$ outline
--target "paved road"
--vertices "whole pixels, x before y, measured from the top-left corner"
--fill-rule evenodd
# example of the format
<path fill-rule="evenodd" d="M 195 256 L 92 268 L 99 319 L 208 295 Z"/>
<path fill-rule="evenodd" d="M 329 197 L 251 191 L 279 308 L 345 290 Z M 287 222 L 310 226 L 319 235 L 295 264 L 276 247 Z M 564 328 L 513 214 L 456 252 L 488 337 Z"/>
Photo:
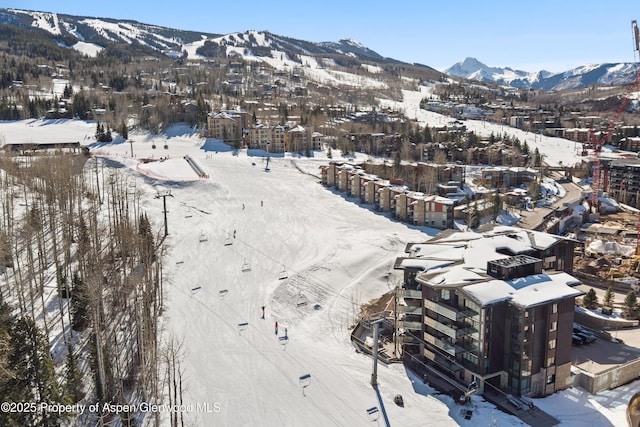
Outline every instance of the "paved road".
<path fill-rule="evenodd" d="M 545 217 L 552 213 L 554 210 L 559 209 L 570 203 L 580 200 L 582 197 L 582 189 L 576 184 L 566 179 L 560 179 L 552 175 L 560 185 L 562 185 L 566 192 L 565 197 L 556 200 L 548 207 L 544 206 L 535 208 L 531 211 L 520 211 L 521 219 L 517 224 L 522 228 L 533 230 L 541 226 L 545 222 Z"/>

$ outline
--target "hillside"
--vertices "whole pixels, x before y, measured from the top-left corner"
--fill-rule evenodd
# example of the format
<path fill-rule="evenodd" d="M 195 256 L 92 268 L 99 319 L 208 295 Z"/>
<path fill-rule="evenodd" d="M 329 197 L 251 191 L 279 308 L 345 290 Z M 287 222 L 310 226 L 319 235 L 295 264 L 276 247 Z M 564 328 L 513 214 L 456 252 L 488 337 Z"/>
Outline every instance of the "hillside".
<path fill-rule="evenodd" d="M 50 40 L 63 47 L 74 49 L 90 56 L 95 56 L 104 49 L 115 45 L 128 48 L 139 54 L 165 55 L 174 58 L 204 59 L 237 57 L 255 60 L 288 60 L 300 66 L 309 66 L 309 61 L 305 62 L 305 58 L 324 58 L 313 62 L 313 66 L 331 68 L 339 66 L 350 67 L 366 61 L 380 65 L 395 64 L 419 68 L 433 75 L 440 74 L 427 66 L 407 64 L 382 56 L 353 39 L 344 39 L 333 42 L 311 42 L 274 34 L 267 31 L 248 31 L 223 35 L 210 33 L 169 28 L 132 21 L 107 18 L 84 17 L 61 14 L 11 9 L 0 9 L 0 24 L 31 31 L 37 34 L 40 38 Z"/>

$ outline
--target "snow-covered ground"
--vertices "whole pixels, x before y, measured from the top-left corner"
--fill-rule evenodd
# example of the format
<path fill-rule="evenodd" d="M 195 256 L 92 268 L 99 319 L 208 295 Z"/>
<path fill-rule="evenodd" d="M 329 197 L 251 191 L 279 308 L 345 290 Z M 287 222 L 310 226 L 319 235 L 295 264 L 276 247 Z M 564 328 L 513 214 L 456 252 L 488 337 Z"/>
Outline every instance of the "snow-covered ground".
<path fill-rule="evenodd" d="M 526 142 L 532 152 L 537 148 L 543 156 L 543 161 L 551 166 L 572 165 L 579 163 L 586 159 L 580 155 L 582 151 L 582 144 L 568 139 L 546 136 L 482 120 L 462 120 L 468 131 L 472 131 L 477 135 L 488 136 L 492 133 L 496 135 L 508 135 L 518 138 L 522 143 Z M 420 108 L 420 101 L 425 98 L 431 97 L 433 86 L 420 85 L 418 90 L 403 90 L 403 101 L 393 101 L 386 99 L 379 99 L 381 105 L 403 112 L 407 117 L 417 120 L 421 126 L 427 125 L 431 127 L 445 126 L 455 121 L 450 117 L 446 116 Z M 603 146 L 601 156 L 613 158 L 620 157 L 635 157 L 636 153 L 618 152 L 609 146 Z M 594 150 L 588 150 L 590 156 Z"/>
<path fill-rule="evenodd" d="M 314 175 L 327 159 L 317 151 L 311 159 L 287 156 L 269 158 L 269 172 L 262 152 L 233 151 L 220 142 L 202 139 L 187 128 L 176 126 L 164 135 L 132 134 L 134 158 L 131 154 L 131 143 L 94 144 L 93 155 L 108 158 L 136 182 L 136 188 L 143 192 L 142 205 L 158 231 L 163 229 L 162 199 L 154 198 L 158 190 L 171 190 L 172 197 L 167 199 L 169 253 L 165 263 L 167 278 L 163 333 L 184 342 L 185 404 L 193 404 L 193 411 L 186 414 L 189 425 L 339 426 L 384 425 L 384 414 L 392 425 L 524 425 L 519 419 L 503 413 L 474 395 L 474 417 L 465 421 L 459 407 L 450 397 L 438 395 L 399 365 L 378 366 L 379 393 L 370 386 L 372 359 L 355 352 L 348 335 L 360 305 L 387 292 L 400 277 L 390 268 L 407 243 L 427 240 L 438 231 L 397 222 L 320 185 Z M 577 388 L 535 402 L 567 425 L 623 425 L 628 394 L 640 388 L 635 382 L 624 389 L 592 396 Z M 0 122 L 0 138 L 6 142 L 76 141 L 91 142 L 96 123 L 77 121 Z M 201 180 L 183 157 L 189 155 L 210 178 Z M 366 409 L 378 407 L 379 420 L 372 422 Z M 396 393 L 404 397 L 403 409 L 392 402 Z M 213 412 L 197 411 L 197 404 L 208 403 Z M 151 163 L 139 163 L 142 158 L 162 159 Z M 261 307 L 267 307 L 264 320 Z"/>

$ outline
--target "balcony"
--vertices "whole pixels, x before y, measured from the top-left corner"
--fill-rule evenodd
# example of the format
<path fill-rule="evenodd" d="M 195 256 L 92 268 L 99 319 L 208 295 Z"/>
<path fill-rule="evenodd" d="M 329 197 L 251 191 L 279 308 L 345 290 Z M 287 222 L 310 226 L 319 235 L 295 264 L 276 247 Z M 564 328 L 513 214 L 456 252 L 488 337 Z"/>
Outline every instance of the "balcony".
<path fill-rule="evenodd" d="M 478 329 L 472 326 L 469 325 L 465 327 L 457 330 L 457 337 L 462 337 L 467 336 L 471 337 L 475 339 L 479 339 L 479 333 Z"/>
<path fill-rule="evenodd" d="M 424 307 L 430 310 L 451 320 L 455 321 L 459 319 L 460 313 L 444 306 L 444 305 L 435 302 L 427 299 L 424 299 Z"/>
<path fill-rule="evenodd" d="M 452 320 L 461 320 L 465 318 L 474 318 L 479 316 L 479 312 L 476 311 L 468 307 L 461 307 L 459 308 L 450 304 L 447 300 L 431 301 L 433 300 L 425 300 L 423 305 L 427 308 Z"/>
<path fill-rule="evenodd" d="M 456 328 L 446 325 L 428 317 L 425 317 L 425 324 L 442 333 L 452 338 L 456 338 Z"/>
<path fill-rule="evenodd" d="M 398 321 L 397 327 L 412 330 L 416 330 L 421 331 L 422 329 L 422 323 L 419 321 L 415 321 L 402 320 Z"/>
<path fill-rule="evenodd" d="M 455 346 L 435 337 L 425 333 L 424 336 L 424 341 L 431 344 L 449 354 L 455 357 Z"/>
<path fill-rule="evenodd" d="M 468 318 L 477 317 L 479 316 L 479 312 L 467 307 L 465 307 L 464 310 L 461 311 L 462 315 L 462 318 Z"/>
<path fill-rule="evenodd" d="M 420 344 L 419 338 L 411 335 L 401 335 L 399 338 L 401 343 L 406 344 L 413 344 L 417 345 Z"/>
<path fill-rule="evenodd" d="M 456 347 L 463 353 L 469 353 L 475 356 L 475 357 L 479 357 L 480 353 L 479 344 L 476 342 L 474 343 L 467 340 L 462 340 L 457 342 Z"/>
<path fill-rule="evenodd" d="M 397 311 L 402 312 L 407 314 L 418 315 L 422 315 L 422 307 L 420 306 L 407 305 L 405 306 L 399 306 Z"/>
<path fill-rule="evenodd" d="M 418 299 L 422 299 L 422 291 L 418 290 L 405 289 L 401 289 L 401 296 L 406 299 L 414 299 L 412 300 Z"/>

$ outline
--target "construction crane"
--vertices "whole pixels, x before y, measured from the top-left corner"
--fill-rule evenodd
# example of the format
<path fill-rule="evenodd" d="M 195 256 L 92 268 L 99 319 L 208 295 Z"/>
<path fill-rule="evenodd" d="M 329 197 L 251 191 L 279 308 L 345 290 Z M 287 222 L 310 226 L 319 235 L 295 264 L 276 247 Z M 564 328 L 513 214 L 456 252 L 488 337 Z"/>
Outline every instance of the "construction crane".
<path fill-rule="evenodd" d="M 634 41 L 634 60 L 636 64 L 640 63 L 640 31 L 637 24 L 636 20 L 632 20 L 632 26 Z M 638 214 L 637 233 L 636 256 L 640 256 L 640 213 Z M 636 72 L 635 87 L 638 88 L 638 82 L 640 75 L 640 70 L 638 70 L 638 66 L 636 65 Z M 640 201 L 636 200 L 636 205 L 638 205 Z M 638 267 L 636 267 L 637 272 Z"/>
<path fill-rule="evenodd" d="M 592 188 L 591 203 L 592 209 L 599 213 L 599 199 L 600 193 L 606 189 L 607 176 L 603 172 L 600 158 L 603 145 L 607 143 L 620 117 L 625 110 L 629 102 L 629 98 L 628 94 L 638 90 L 638 86 L 640 82 L 640 70 L 637 65 L 639 62 L 636 56 L 636 52 L 640 53 L 640 32 L 636 19 L 631 22 L 632 28 L 635 71 L 635 77 L 629 88 L 626 95 L 622 99 L 613 119 L 610 122 L 605 132 L 601 132 L 598 139 L 592 125 L 590 125 L 590 140 L 593 150 L 592 181 Z M 640 235 L 639 235 L 636 252 L 640 255 Z M 640 234 L 640 215 L 639 217 L 638 231 Z"/>

